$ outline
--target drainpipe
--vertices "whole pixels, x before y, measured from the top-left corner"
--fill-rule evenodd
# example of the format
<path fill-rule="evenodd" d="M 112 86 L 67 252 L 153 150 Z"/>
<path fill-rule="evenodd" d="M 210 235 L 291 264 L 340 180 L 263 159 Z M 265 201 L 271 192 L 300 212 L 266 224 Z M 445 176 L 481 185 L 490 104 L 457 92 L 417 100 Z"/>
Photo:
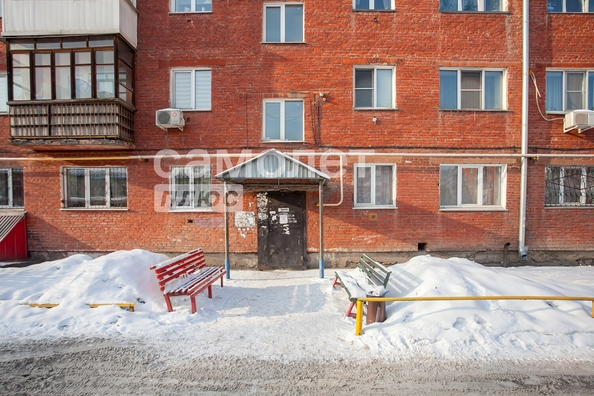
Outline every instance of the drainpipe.
<path fill-rule="evenodd" d="M 323 201 L 323 185 L 324 181 L 320 180 L 319 183 L 319 276 L 322 280 L 324 277 L 324 257 L 323 236 L 323 210 L 324 206 Z"/>
<path fill-rule="evenodd" d="M 224 224 L 225 222 L 224 229 L 224 234 L 225 261 L 226 279 L 230 279 L 230 270 L 229 247 L 229 239 L 228 216 L 228 188 L 227 181 L 224 181 Z"/>
<path fill-rule="evenodd" d="M 527 157 L 528 149 L 528 101 L 529 79 L 529 0 L 523 0 L 522 24 L 523 28 L 522 33 L 522 111 L 521 146 L 521 154 L 520 193 L 519 224 L 518 247 L 518 253 L 521 259 L 527 259 L 528 253 L 528 248 L 525 244 L 526 212 L 526 207 L 528 159 Z"/>

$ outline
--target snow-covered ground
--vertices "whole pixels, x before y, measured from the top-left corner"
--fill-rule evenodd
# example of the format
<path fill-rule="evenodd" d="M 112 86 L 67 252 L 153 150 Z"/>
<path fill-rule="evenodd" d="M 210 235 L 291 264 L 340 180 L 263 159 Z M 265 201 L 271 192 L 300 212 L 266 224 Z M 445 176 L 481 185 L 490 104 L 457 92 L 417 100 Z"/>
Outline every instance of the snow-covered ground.
<path fill-rule="evenodd" d="M 341 287 L 331 288 L 334 272 L 327 268 L 324 279 L 320 279 L 318 270 L 264 272 L 231 270 L 231 277 L 222 288 L 215 282 L 212 300 L 203 293 L 197 298 L 198 312 L 192 315 L 187 297 L 173 298 L 174 312 L 168 312 L 150 266 L 164 260 L 165 256 L 141 250 L 115 252 L 95 259 L 82 255 L 22 268 L 0 267 L 0 344 L 16 340 L 35 342 L 68 338 L 108 339 L 143 343 L 175 350 L 176 357 L 201 358 L 217 356 L 281 360 L 287 362 L 303 360 L 360 361 L 378 359 L 392 361 L 423 355 L 438 359 L 507 360 L 594 360 L 594 321 L 591 301 L 479 301 L 395 302 L 387 305 L 387 321 L 364 326 L 364 335 L 355 337 L 355 319 L 343 317 L 349 302 Z M 495 268 L 458 258 L 443 259 L 420 255 L 405 263 L 392 266 L 388 296 L 456 296 L 513 295 L 594 296 L 594 267 L 531 267 Z M 113 306 L 89 308 L 86 303 L 129 303 L 135 303 L 135 313 Z M 57 308 L 47 309 L 30 307 L 31 303 L 58 303 Z"/>

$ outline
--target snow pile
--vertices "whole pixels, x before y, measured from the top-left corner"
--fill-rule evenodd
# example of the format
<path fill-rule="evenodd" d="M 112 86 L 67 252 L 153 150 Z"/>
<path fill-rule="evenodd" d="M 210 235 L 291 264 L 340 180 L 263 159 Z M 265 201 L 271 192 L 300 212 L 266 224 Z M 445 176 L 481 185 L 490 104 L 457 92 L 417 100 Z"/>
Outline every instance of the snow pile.
<path fill-rule="evenodd" d="M 198 312 L 192 316 L 188 297 L 173 298 L 174 313 L 168 312 L 150 266 L 165 260 L 165 256 L 141 250 L 117 252 L 94 259 L 81 255 L 21 268 L 0 268 L 0 342 L 21 339 L 51 340 L 61 337 L 90 337 L 109 338 L 124 342 L 140 342 L 175 350 L 180 358 L 211 355 L 250 356 L 265 359 L 397 359 L 427 355 L 451 359 L 594 359 L 594 320 L 591 316 L 591 301 L 476 301 L 394 302 L 387 305 L 388 320 L 364 326 L 364 335 L 356 338 L 353 318 L 343 318 L 348 305 L 346 293 L 338 287 L 332 288 L 333 271 L 327 270 L 325 279 L 318 278 L 318 270 L 257 272 L 233 270 L 222 290 L 218 282 L 213 285 L 213 300 L 202 292 L 197 298 Z M 594 296 L 594 267 L 537 267 L 491 268 L 460 258 L 442 259 L 421 255 L 406 263 L 393 266 L 387 296 L 472 296 L 497 295 Z M 90 309 L 86 303 L 135 303 L 135 312 L 128 312 L 112 305 Z M 58 307 L 50 309 L 34 308 L 26 304 L 58 303 Z"/>

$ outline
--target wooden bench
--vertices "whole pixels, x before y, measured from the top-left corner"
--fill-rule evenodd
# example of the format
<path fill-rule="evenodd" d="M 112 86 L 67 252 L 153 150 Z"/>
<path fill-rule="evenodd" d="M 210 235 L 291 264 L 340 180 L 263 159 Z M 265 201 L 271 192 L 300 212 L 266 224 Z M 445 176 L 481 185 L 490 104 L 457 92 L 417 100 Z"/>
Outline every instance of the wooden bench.
<path fill-rule="evenodd" d="M 335 279 L 332 286 L 340 285 L 347 293 L 350 303 L 345 315 L 345 317 L 357 317 L 352 311 L 356 304 L 357 299 L 367 297 L 371 295 L 383 296 L 387 293 L 386 289 L 391 271 L 380 263 L 374 260 L 364 253 L 359 260 L 357 266 L 357 270 L 348 271 L 335 271 Z"/>
<path fill-rule="evenodd" d="M 212 298 L 212 285 L 219 277 L 223 288 L 223 276 L 226 272 L 224 267 L 206 267 L 204 254 L 201 249 L 197 249 L 149 267 L 154 270 L 161 290 L 165 299 L 169 313 L 173 311 L 170 299 L 170 297 L 187 295 L 190 297 L 192 314 L 196 312 L 196 305 L 195 298 L 198 294 L 206 289 L 208 290 L 208 298 Z"/>

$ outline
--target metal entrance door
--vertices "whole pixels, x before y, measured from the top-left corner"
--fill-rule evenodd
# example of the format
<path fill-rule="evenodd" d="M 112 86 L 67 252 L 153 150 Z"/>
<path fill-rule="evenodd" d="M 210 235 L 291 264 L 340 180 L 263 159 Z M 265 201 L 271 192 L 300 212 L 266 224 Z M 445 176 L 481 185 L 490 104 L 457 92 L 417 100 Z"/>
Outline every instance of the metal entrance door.
<path fill-rule="evenodd" d="M 305 192 L 268 192 L 258 194 L 258 269 L 262 270 L 271 269 L 306 269 L 305 256 Z"/>

